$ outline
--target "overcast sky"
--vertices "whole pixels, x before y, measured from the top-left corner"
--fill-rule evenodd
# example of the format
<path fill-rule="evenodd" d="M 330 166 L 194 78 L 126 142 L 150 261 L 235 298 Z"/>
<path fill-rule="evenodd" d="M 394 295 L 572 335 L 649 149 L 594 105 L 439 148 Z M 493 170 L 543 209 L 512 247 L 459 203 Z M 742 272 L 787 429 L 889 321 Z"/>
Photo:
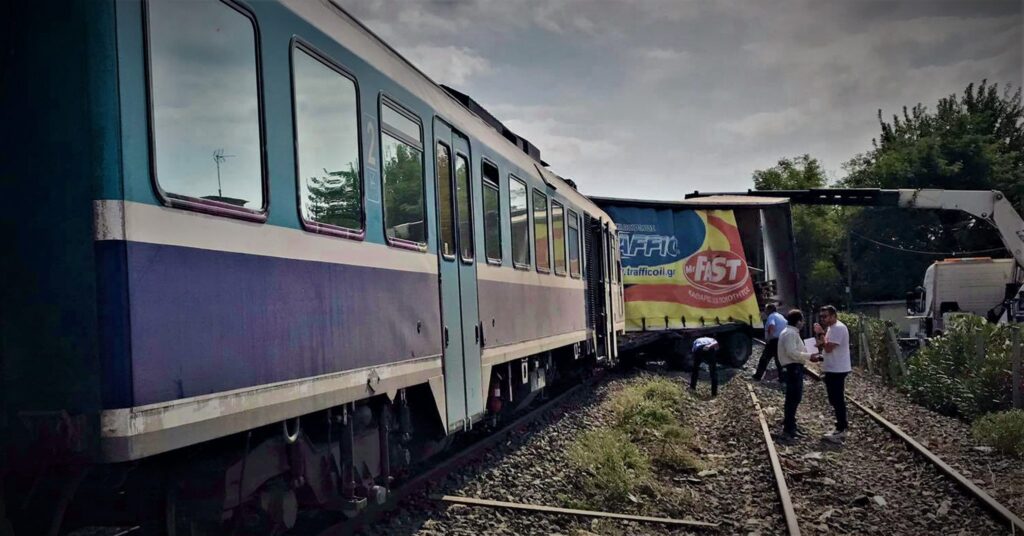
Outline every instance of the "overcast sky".
<path fill-rule="evenodd" d="M 821 160 L 834 178 L 842 177 L 842 162 L 867 149 L 878 132 L 877 109 L 889 115 L 919 101 L 932 106 L 937 99 L 982 79 L 1019 86 L 1022 78 L 1022 9 L 1019 0 L 855 0 L 835 1 L 813 0 L 342 0 L 346 8 L 437 81 L 467 92 L 508 126 L 537 145 L 554 172 L 575 180 L 584 193 L 644 198 L 676 198 L 694 190 L 733 190 L 751 188 L 751 171 L 771 166 L 781 157 L 809 153 Z"/>

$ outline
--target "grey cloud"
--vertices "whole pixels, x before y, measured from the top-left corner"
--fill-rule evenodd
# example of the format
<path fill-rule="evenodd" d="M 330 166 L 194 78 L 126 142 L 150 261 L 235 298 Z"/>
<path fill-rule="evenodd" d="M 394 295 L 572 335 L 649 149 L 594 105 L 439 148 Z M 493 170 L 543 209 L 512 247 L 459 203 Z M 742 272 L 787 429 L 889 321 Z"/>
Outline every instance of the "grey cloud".
<path fill-rule="evenodd" d="M 460 86 L 464 84 L 471 78 L 490 71 L 491 67 L 487 59 L 483 58 L 473 50 L 465 47 L 425 45 L 416 45 L 405 50 L 406 57 L 432 78 L 441 81 L 446 84 Z"/>
<path fill-rule="evenodd" d="M 749 188 L 751 171 L 774 164 L 779 157 L 808 152 L 822 159 L 831 172 L 838 173 L 842 162 L 867 149 L 877 132 L 876 110 L 895 113 L 904 105 L 930 103 L 984 77 L 996 82 L 1021 84 L 1021 5 L 1017 2 L 934 1 L 904 0 L 840 2 L 809 0 L 622 1 L 548 0 L 425 2 L 382 0 L 368 4 L 351 0 L 345 3 L 374 29 L 383 28 L 398 50 L 420 57 L 421 66 L 443 83 L 454 83 L 534 141 L 554 170 L 577 181 L 586 193 L 644 197 L 677 197 L 691 190 Z"/>

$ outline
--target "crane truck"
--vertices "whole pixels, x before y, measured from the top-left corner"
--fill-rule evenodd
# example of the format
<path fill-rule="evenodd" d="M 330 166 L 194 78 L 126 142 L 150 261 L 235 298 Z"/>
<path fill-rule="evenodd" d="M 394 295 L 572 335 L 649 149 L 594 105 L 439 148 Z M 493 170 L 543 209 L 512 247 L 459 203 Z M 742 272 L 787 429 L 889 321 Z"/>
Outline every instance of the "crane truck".
<path fill-rule="evenodd" d="M 631 360 L 664 359 L 669 366 L 686 370 L 692 366 L 691 345 L 697 337 L 712 336 L 721 343 L 720 364 L 741 368 L 751 354 L 752 338 L 762 333 L 761 304 L 767 301 L 795 304 L 797 300 L 789 205 L 785 199 L 717 198 L 663 201 L 591 197 L 616 222 L 620 247 L 617 259 L 621 263 L 626 330 L 618 339 L 619 350 Z"/>
<path fill-rule="evenodd" d="M 1004 313 L 1006 300 L 1014 295 L 1021 285 L 1020 270 L 1012 258 L 967 257 L 947 259 L 936 261 L 926 269 L 921 286 L 907 293 L 907 305 L 908 319 L 916 322 L 910 323 L 910 337 L 915 338 L 927 338 L 943 331 L 950 315 L 967 313 L 984 317 L 996 322 Z"/>

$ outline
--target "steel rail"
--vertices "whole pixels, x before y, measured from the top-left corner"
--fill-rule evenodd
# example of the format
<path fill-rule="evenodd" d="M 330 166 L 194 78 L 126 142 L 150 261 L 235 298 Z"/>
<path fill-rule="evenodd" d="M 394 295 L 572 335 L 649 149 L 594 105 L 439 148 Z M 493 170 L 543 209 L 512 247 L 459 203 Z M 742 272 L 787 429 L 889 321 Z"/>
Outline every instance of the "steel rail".
<path fill-rule="evenodd" d="M 965 489 L 986 508 L 1007 524 L 1016 534 L 1018 530 L 1024 534 L 1024 521 L 963 475 L 911 436 L 876 412 L 870 409 L 850 395 L 846 394 L 845 398 L 885 429 L 900 439 L 913 449 L 961 487 Z M 815 371 L 807 369 L 808 374 L 815 379 L 821 381 L 821 376 Z"/>
<path fill-rule="evenodd" d="M 776 484 L 776 488 L 781 502 L 789 536 L 801 536 L 799 524 L 779 457 L 760 403 L 751 385 L 747 383 L 747 388 L 756 411 L 771 464 Z"/>
<path fill-rule="evenodd" d="M 701 529 L 716 528 L 720 526 L 720 522 L 706 522 L 688 519 L 657 517 L 589 510 L 574 509 L 532 504 L 508 502 L 448 495 L 431 497 L 435 500 L 456 504 L 492 508 L 499 508 L 535 512 L 623 520 L 680 526 L 684 526 L 695 529 Z"/>
<path fill-rule="evenodd" d="M 478 457 L 516 432 L 560 405 L 567 399 L 585 388 L 592 387 L 598 380 L 589 380 L 570 388 L 534 409 L 519 417 L 501 429 L 482 438 L 466 448 L 454 453 L 431 468 L 403 483 L 390 493 L 385 503 L 368 507 L 354 518 L 333 525 L 318 533 L 318 536 L 334 536 L 352 534 L 355 530 L 369 525 L 397 507 L 403 500 L 431 483 L 438 483 L 449 473 L 454 471 Z"/>

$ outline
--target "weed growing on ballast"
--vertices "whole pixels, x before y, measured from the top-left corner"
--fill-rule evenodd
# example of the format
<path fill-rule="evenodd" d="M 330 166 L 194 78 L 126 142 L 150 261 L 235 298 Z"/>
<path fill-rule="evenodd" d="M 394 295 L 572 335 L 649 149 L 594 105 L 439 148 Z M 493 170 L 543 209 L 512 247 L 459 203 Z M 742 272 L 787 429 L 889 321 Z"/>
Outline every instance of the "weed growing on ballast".
<path fill-rule="evenodd" d="M 1005 412 L 989 414 L 977 419 L 972 426 L 972 434 L 976 440 L 1003 452 L 1024 457 L 1024 410 L 1011 410 Z"/>
<path fill-rule="evenodd" d="M 593 495 L 598 505 L 621 504 L 642 485 L 647 484 L 651 477 L 650 459 L 639 447 L 630 441 L 628 436 L 619 430 L 611 429 L 598 429 L 585 432 L 572 446 L 568 452 L 570 461 L 579 469 L 584 471 L 589 494 Z"/>
<path fill-rule="evenodd" d="M 697 472 L 703 467 L 695 452 L 695 432 L 682 423 L 683 408 L 690 399 L 679 383 L 660 377 L 643 377 L 613 394 L 605 404 L 611 416 L 610 427 L 585 432 L 569 449 L 569 459 L 581 471 L 583 484 L 595 507 L 621 505 L 624 499 L 639 503 L 638 494 L 664 495 L 669 492 L 662 489 L 651 475 L 651 466 L 657 466 L 676 472 Z"/>

